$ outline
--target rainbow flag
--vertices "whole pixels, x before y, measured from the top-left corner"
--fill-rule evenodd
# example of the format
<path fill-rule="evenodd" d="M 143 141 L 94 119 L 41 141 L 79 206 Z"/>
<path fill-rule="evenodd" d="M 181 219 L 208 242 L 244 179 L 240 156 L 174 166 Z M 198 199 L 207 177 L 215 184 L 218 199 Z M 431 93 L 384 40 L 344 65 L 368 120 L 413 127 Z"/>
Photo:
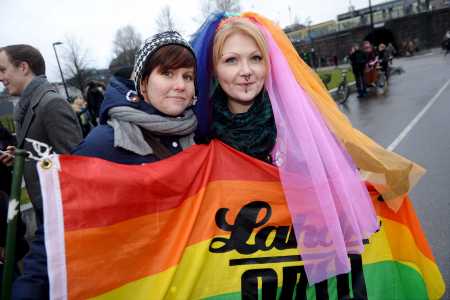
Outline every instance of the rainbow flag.
<path fill-rule="evenodd" d="M 156 163 L 140 165 L 121 165 L 94 158 L 71 156 L 54 156 L 51 168 L 39 170 L 45 205 L 45 224 L 51 299 L 259 299 L 381 299 L 439 299 L 445 291 L 444 282 L 409 199 L 396 214 L 379 200 L 377 192 L 368 185 L 381 225 L 380 230 L 367 241 L 363 255 L 350 255 L 352 271 L 312 286 L 308 285 L 304 269 L 276 168 L 256 160 L 217 141 L 213 141 L 208 145 L 196 145 L 173 157 Z M 308 228 L 309 233 L 314 234 L 314 228 Z"/>

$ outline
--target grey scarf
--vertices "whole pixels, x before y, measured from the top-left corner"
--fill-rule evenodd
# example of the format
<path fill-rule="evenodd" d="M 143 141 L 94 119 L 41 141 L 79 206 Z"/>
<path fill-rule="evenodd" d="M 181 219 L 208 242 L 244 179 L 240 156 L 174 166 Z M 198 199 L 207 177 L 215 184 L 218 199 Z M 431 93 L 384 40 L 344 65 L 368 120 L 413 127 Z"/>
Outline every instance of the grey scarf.
<path fill-rule="evenodd" d="M 23 121 L 31 103 L 32 98 L 32 94 L 36 88 L 43 84 L 47 82 L 46 75 L 38 75 L 40 76 L 35 76 L 32 80 L 26 87 L 22 93 L 19 101 L 15 109 L 14 116 L 14 120 L 15 120 L 19 130 L 23 123 Z"/>
<path fill-rule="evenodd" d="M 120 147 L 143 156 L 153 154 L 153 150 L 145 140 L 140 129 L 141 128 L 157 135 L 172 135 L 181 136 L 180 141 L 181 147 L 184 149 L 190 146 L 194 143 L 193 134 L 197 126 L 197 121 L 196 117 L 191 109 L 185 111 L 184 115 L 179 117 L 168 117 L 154 114 L 150 114 L 130 107 L 123 106 L 111 108 L 108 113 L 110 119 L 106 122 L 114 129 L 114 147 Z"/>

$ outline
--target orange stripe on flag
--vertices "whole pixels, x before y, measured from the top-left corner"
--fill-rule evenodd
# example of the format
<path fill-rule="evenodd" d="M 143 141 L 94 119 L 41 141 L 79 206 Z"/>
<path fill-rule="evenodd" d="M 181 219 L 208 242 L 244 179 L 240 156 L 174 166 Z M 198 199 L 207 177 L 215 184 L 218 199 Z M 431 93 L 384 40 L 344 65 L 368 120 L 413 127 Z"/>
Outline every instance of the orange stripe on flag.
<path fill-rule="evenodd" d="M 408 196 L 405 196 L 405 200 L 399 210 L 395 212 L 387 206 L 385 202 L 376 200 L 380 194 L 369 184 L 367 184 L 368 189 L 370 194 L 373 199 L 374 206 L 378 216 L 389 219 L 407 226 L 411 234 L 414 238 L 416 244 L 420 251 L 426 256 L 433 261 L 435 261 L 432 251 L 427 241 L 416 214 L 414 209 Z"/>

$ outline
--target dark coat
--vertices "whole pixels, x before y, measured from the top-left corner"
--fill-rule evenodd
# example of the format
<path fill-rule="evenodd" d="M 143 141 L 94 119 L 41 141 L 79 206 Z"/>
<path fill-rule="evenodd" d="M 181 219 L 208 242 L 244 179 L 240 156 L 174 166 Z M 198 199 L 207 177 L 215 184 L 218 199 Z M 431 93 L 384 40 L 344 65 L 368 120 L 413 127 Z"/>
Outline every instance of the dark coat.
<path fill-rule="evenodd" d="M 362 51 L 358 49 L 359 50 L 355 50 L 352 54 L 350 54 L 349 58 L 351 62 L 351 65 L 354 70 L 363 70 L 368 61 L 368 58 L 366 54 Z"/>
<path fill-rule="evenodd" d="M 132 102 L 127 99 L 127 93 L 134 90 L 134 83 L 132 81 L 118 77 L 113 77 L 106 90 L 105 97 L 100 110 L 99 126 L 95 127 L 83 141 L 72 153 L 76 155 L 96 157 L 119 163 L 128 164 L 139 164 L 157 161 L 159 158 L 152 154 L 143 156 L 118 147 L 114 147 L 114 131 L 112 127 L 107 124 L 108 118 L 108 112 L 111 108 L 121 106 L 126 106 L 141 110 L 150 114 L 162 114 L 144 101 Z M 158 137 L 159 141 L 172 155 L 182 151 L 179 140 L 179 136 L 166 136 L 162 137 Z"/>
<path fill-rule="evenodd" d="M 79 144 L 82 138 L 81 129 L 76 116 L 74 112 L 66 100 L 61 97 L 50 83 L 46 82 L 36 87 L 30 94 L 30 105 L 25 115 L 24 120 L 21 126 L 17 126 L 17 146 L 36 155 L 31 143 L 26 142 L 25 138 L 30 138 L 44 143 L 50 146 L 55 153 L 59 154 L 70 153 L 75 146 Z M 27 190 L 35 210 L 38 222 L 42 222 L 43 211 L 42 200 L 39 181 L 35 161 L 27 160 L 24 166 L 24 177 Z"/>
<path fill-rule="evenodd" d="M 36 154 L 31 144 L 25 141 L 25 138 L 31 138 L 51 146 L 53 151 L 59 154 L 69 153 L 81 141 L 82 137 L 81 129 L 75 114 L 70 106 L 46 80 L 45 82 L 38 86 L 28 94 L 31 98 L 28 110 L 25 115 L 22 125 L 18 126 L 17 135 L 17 147 L 22 148 L 36 155 Z M 33 240 L 29 254 L 24 259 L 24 273 L 14 282 L 12 299 L 48 299 L 48 280 L 44 239 L 43 222 L 42 199 L 36 165 L 35 161 L 30 160 L 25 162 L 24 171 L 24 175 L 26 187 L 34 207 L 36 214 L 38 231 L 37 229 L 35 240 Z"/>
<path fill-rule="evenodd" d="M 92 118 L 93 125 L 96 126 L 97 124 L 97 119 L 99 115 L 101 104 L 104 100 L 104 96 L 103 92 L 104 86 L 101 84 L 94 82 L 90 82 L 86 93 L 86 97 L 88 110 Z"/>
<path fill-rule="evenodd" d="M 12 167 L 8 167 L 0 162 L 0 192 L 5 192 L 8 196 L 10 193 L 11 186 L 12 180 Z M 5 151 L 7 146 L 14 145 L 15 147 L 16 143 L 15 138 L 13 137 L 9 131 L 0 124 L 0 150 L 1 150 Z"/>

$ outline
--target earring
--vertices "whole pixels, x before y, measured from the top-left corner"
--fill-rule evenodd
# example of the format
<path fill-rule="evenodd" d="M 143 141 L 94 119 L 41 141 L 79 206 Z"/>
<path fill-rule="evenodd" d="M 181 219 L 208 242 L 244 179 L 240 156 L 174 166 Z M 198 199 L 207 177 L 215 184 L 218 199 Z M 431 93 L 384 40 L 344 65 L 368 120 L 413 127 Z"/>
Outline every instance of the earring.
<path fill-rule="evenodd" d="M 192 106 L 195 106 L 198 101 L 198 100 L 197 96 L 194 96 L 192 100 Z"/>

